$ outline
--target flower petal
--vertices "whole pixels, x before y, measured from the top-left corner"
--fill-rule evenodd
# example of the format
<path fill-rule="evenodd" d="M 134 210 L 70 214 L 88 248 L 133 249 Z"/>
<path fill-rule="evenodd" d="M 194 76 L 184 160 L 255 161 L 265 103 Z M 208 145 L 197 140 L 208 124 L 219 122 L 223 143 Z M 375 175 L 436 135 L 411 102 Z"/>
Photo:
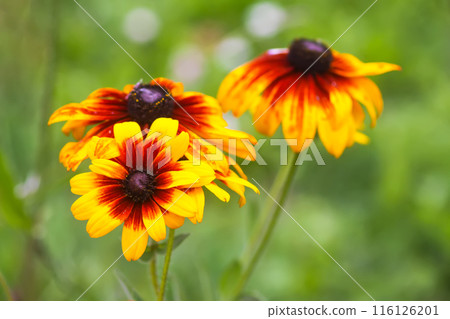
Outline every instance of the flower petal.
<path fill-rule="evenodd" d="M 178 161 L 180 158 L 184 156 L 189 146 L 189 135 L 185 132 L 181 132 L 179 135 L 171 139 L 165 144 L 167 149 L 169 150 L 171 158 L 171 161 L 174 162 Z"/>
<path fill-rule="evenodd" d="M 176 229 L 180 227 L 184 224 L 185 218 L 169 212 L 166 212 L 163 216 L 165 224 L 170 228 L 172 229 Z"/>
<path fill-rule="evenodd" d="M 145 228 L 136 228 L 131 224 L 124 224 L 122 235 L 122 250 L 125 257 L 128 261 L 134 260 L 138 260 L 142 256 L 146 249 L 148 241 L 149 236 Z"/>
<path fill-rule="evenodd" d="M 100 139 L 98 136 L 94 136 L 90 141 L 88 147 L 88 155 L 91 160 L 98 159 L 108 159 L 115 158 L 120 156 L 120 150 L 118 145 L 115 139 L 106 137 Z"/>
<path fill-rule="evenodd" d="M 224 190 L 217 185 L 217 184 L 213 182 L 204 186 L 211 192 L 219 199 L 224 202 L 229 202 L 230 198 L 230 197 L 229 193 Z"/>
<path fill-rule="evenodd" d="M 114 137 L 116 141 L 120 147 L 125 147 L 127 143 L 127 141 L 142 141 L 142 136 L 141 129 L 138 123 L 134 122 L 125 122 L 114 125 Z"/>
<path fill-rule="evenodd" d="M 197 205 L 194 199 L 189 196 L 186 192 L 175 188 L 164 190 L 157 190 L 154 195 L 154 200 L 164 209 L 163 214 L 165 210 L 183 217 L 194 217 L 198 210 Z"/>
<path fill-rule="evenodd" d="M 117 179 L 121 180 L 125 179 L 128 174 L 128 170 L 124 167 L 118 163 L 110 160 L 104 159 L 95 159 L 93 160 L 92 161 L 92 165 L 89 166 L 89 169 L 94 172 L 105 176 L 113 179 Z"/>
<path fill-rule="evenodd" d="M 161 137 L 167 136 L 171 137 L 175 137 L 178 131 L 178 124 L 179 124 L 178 120 L 176 120 L 169 118 L 158 118 L 151 125 L 149 134 L 153 132 L 157 132 L 161 134 Z"/>
<path fill-rule="evenodd" d="M 400 66 L 393 64 L 380 62 L 368 63 L 364 63 L 354 56 L 350 54 L 344 53 L 339 53 L 332 49 L 333 55 L 333 63 L 332 61 L 330 72 L 336 74 L 346 77 L 358 77 L 376 75 L 382 74 L 388 72 L 398 70 L 402 70 Z"/>
<path fill-rule="evenodd" d="M 156 241 L 160 241 L 166 238 L 166 226 L 164 220 L 163 215 L 159 207 L 156 203 L 150 202 L 152 203 L 146 203 L 142 205 L 142 215 L 144 224 L 148 233 L 152 239 Z"/>
<path fill-rule="evenodd" d="M 102 175 L 92 172 L 86 172 L 88 173 L 83 173 L 76 175 L 70 179 L 71 190 L 73 194 L 80 195 L 84 195 L 97 188 L 101 187 L 115 184 L 114 181 Z"/>
<path fill-rule="evenodd" d="M 198 222 L 198 223 L 202 222 L 204 212 L 205 202 L 205 196 L 202 187 L 196 187 L 188 190 L 188 194 L 196 201 L 198 209 L 197 212 L 196 216 L 190 218 L 191 222 L 195 224 Z"/>
<path fill-rule="evenodd" d="M 161 174 L 156 177 L 155 181 L 158 189 L 166 189 L 174 187 L 178 187 L 183 186 L 188 187 L 200 180 L 200 177 L 192 172 L 186 171 L 169 171 Z"/>
<path fill-rule="evenodd" d="M 109 211 L 104 210 L 100 210 L 90 217 L 86 227 L 88 233 L 92 238 L 96 238 L 101 237 L 105 235 L 113 230 L 123 223 L 122 219 L 112 217 Z M 129 205 L 127 210 L 131 211 L 131 205 Z"/>

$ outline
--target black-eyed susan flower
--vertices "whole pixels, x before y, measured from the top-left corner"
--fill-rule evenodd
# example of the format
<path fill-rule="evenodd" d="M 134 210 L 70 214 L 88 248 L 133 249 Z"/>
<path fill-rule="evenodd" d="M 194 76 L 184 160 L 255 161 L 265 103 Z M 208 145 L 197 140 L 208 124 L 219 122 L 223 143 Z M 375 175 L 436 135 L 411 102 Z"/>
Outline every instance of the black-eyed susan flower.
<path fill-rule="evenodd" d="M 164 78 L 158 78 L 147 84 L 126 85 L 122 91 L 111 88 L 105 88 L 99 89 L 90 94 L 87 99 L 79 103 L 70 103 L 56 110 L 50 118 L 49 124 L 66 121 L 62 131 L 68 136 L 71 132 L 77 141 L 67 143 L 60 152 L 60 160 L 67 169 L 76 170 L 82 161 L 88 157 L 88 145 L 93 137 L 112 137 L 114 124 L 128 121 L 136 121 L 142 129 L 148 128 L 157 118 L 171 118 L 179 121 L 178 133 L 184 132 L 188 134 L 191 146 L 194 139 L 221 140 L 222 150 L 242 158 L 254 158 L 255 154 L 252 144 L 257 143 L 253 136 L 242 132 L 226 128 L 227 124 L 223 117 L 221 108 L 215 98 L 196 92 L 184 92 L 182 83 L 178 83 Z M 229 181 L 231 177 L 234 181 L 232 189 L 237 189 L 242 197 L 244 188 L 250 184 L 246 181 L 246 177 L 238 167 L 237 173 L 229 168 L 222 165 L 215 168 L 223 170 L 216 172 L 219 179 Z M 212 184 L 210 188 L 221 200 L 229 201 L 229 194 Z M 86 132 L 88 126 L 93 126 Z M 241 199 L 241 203 L 246 201 Z"/>
<path fill-rule="evenodd" d="M 77 175 L 70 180 L 72 193 L 82 196 L 74 202 L 71 208 L 74 217 L 79 220 L 88 220 L 86 229 L 90 236 L 94 238 L 103 236 L 123 224 L 122 237 L 122 249 L 127 261 L 139 259 L 146 249 L 149 235 L 155 241 L 163 240 L 166 236 L 166 227 L 179 228 L 187 217 L 195 222 L 202 220 L 205 199 L 202 186 L 209 184 L 215 179 L 215 174 L 210 165 L 201 162 L 194 165 L 192 161 L 184 159 L 184 155 L 189 146 L 189 135 L 185 132 L 178 133 L 178 121 L 165 118 L 154 120 L 147 135 L 142 135 L 140 126 L 134 122 L 127 122 L 116 124 L 113 129 L 113 138 L 102 138 L 96 137 L 89 142 L 88 152 L 91 159 L 90 172 Z"/>
<path fill-rule="evenodd" d="M 383 102 L 379 89 L 367 76 L 376 75 L 400 69 L 397 65 L 386 63 L 364 63 L 352 55 L 338 52 L 317 41 L 304 39 L 294 40 L 289 49 L 272 49 L 255 59 L 233 70 L 224 80 L 219 90 L 218 99 L 225 111 L 231 110 L 235 116 L 240 116 L 248 109 L 253 115 L 254 125 L 259 132 L 271 137 L 282 123 L 284 138 L 297 140 L 296 145 L 290 145 L 295 152 L 300 152 L 306 139 L 314 138 L 317 131 L 327 150 L 336 157 L 340 156 L 344 150 L 355 142 L 363 144 L 368 143 L 368 137 L 360 132 L 364 123 L 365 113 L 360 104 L 364 105 L 371 119 L 371 127 L 375 126 L 376 121 L 383 109 Z"/>

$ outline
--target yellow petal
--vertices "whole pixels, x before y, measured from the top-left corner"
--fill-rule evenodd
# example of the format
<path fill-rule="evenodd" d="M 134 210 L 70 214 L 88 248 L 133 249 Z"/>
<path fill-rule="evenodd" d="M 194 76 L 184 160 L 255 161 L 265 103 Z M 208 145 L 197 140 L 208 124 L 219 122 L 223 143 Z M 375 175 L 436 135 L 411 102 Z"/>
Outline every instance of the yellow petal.
<path fill-rule="evenodd" d="M 117 143 L 123 148 L 125 144 L 126 146 L 127 141 L 131 139 L 131 141 L 138 141 L 142 140 L 142 136 L 141 129 L 138 123 L 134 122 L 122 122 L 124 123 L 119 123 L 114 125 L 114 136 Z"/>
<path fill-rule="evenodd" d="M 89 220 L 87 224 L 86 229 L 88 233 L 92 238 L 96 238 L 101 237 L 110 232 L 122 224 L 123 221 L 119 219 L 111 217 L 108 211 L 100 210 L 95 213 Z"/>
<path fill-rule="evenodd" d="M 202 187 L 196 187 L 195 188 L 191 188 L 188 192 L 191 197 L 196 201 L 198 210 L 196 216 L 189 219 L 194 223 L 194 224 L 198 222 L 198 223 L 202 222 L 204 212 L 205 202 L 205 196 Z"/>
<path fill-rule="evenodd" d="M 87 193 L 79 198 L 72 204 L 71 209 L 73 216 L 78 220 L 87 220 L 91 218 L 94 214 L 100 211 L 104 213 L 109 211 L 108 207 L 104 205 L 99 205 L 98 198 L 106 191 L 108 191 L 112 188 L 109 186 L 105 187 L 97 188 L 92 189 Z"/>
<path fill-rule="evenodd" d="M 189 196 L 186 192 L 174 188 L 166 190 L 158 190 L 153 199 L 164 209 L 164 213 L 168 211 L 183 217 L 194 217 L 197 212 L 197 205 L 194 199 Z"/>
<path fill-rule="evenodd" d="M 192 173 L 196 175 L 199 179 L 193 186 L 203 186 L 212 182 L 215 178 L 215 173 L 211 166 L 205 162 L 201 162 L 198 164 L 194 164 L 190 161 L 180 161 L 175 164 L 180 168 L 181 171 Z M 188 187 L 192 184 L 189 184 Z"/>
<path fill-rule="evenodd" d="M 212 183 L 204 186 L 211 192 L 219 199 L 224 202 L 229 202 L 230 198 L 230 197 L 229 193 L 224 190 L 217 185 L 217 184 L 212 182 Z"/>
<path fill-rule="evenodd" d="M 157 204 L 145 204 L 142 206 L 143 212 L 142 211 L 143 221 L 145 226 L 148 233 L 152 239 L 156 241 L 160 241 L 166 238 L 166 227 L 163 216 L 160 209 Z"/>
<path fill-rule="evenodd" d="M 150 132 L 156 132 L 161 133 L 162 138 L 164 136 L 175 137 L 178 131 L 178 126 L 179 122 L 176 120 L 169 118 L 157 118 L 152 124 L 150 130 Z"/>
<path fill-rule="evenodd" d="M 116 141 L 114 138 L 101 138 L 94 136 L 89 143 L 88 148 L 88 155 L 91 160 L 96 159 L 109 159 L 117 157 L 120 155 L 120 150 Z"/>
<path fill-rule="evenodd" d="M 148 240 L 148 234 L 146 230 L 141 228 L 135 229 L 132 225 L 126 226 L 124 225 L 122 233 L 122 250 L 126 259 L 129 261 L 134 260 L 138 260 L 144 253 L 147 246 Z"/>
<path fill-rule="evenodd" d="M 90 170 L 96 173 L 115 179 L 125 179 L 128 174 L 128 171 L 121 165 L 117 163 L 110 160 L 104 159 L 96 159 L 92 161 L 92 165 L 89 166 Z"/>
<path fill-rule="evenodd" d="M 180 227 L 184 224 L 185 218 L 169 212 L 166 212 L 163 216 L 165 224 L 170 228 L 172 229 L 176 229 Z"/>
<path fill-rule="evenodd" d="M 108 180 L 100 175 L 93 172 L 89 172 L 87 173 L 83 173 L 77 175 L 70 179 L 71 190 L 73 194 L 80 195 L 84 195 L 98 187 L 102 186 L 102 182 L 104 183 Z"/>
<path fill-rule="evenodd" d="M 186 132 L 182 132 L 177 136 L 169 140 L 166 144 L 166 148 L 169 150 L 171 157 L 172 162 L 175 162 L 179 160 L 186 152 L 189 146 L 189 136 Z"/>
<path fill-rule="evenodd" d="M 321 140 L 328 152 L 337 158 L 341 156 L 347 145 L 349 138 L 349 126 L 347 123 L 343 124 L 339 127 L 333 127 L 329 120 L 328 115 L 322 112 L 322 116 L 320 116 L 318 125 L 318 129 L 319 135 Z"/>
<path fill-rule="evenodd" d="M 191 172 L 187 171 L 168 171 L 170 172 L 165 172 L 161 174 L 156 177 L 156 187 L 160 189 L 166 189 L 170 188 L 175 187 L 185 186 L 185 188 L 189 187 L 199 181 L 199 176 Z"/>

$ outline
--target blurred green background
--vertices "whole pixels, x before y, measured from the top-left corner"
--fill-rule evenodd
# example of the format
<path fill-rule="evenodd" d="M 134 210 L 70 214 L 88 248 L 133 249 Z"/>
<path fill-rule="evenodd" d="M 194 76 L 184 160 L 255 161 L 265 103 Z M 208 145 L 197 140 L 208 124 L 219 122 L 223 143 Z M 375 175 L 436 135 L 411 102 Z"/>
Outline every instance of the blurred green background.
<path fill-rule="evenodd" d="M 366 131 L 373 141 L 367 146 L 353 146 L 338 161 L 327 154 L 321 144 L 317 143 L 327 166 L 320 166 L 308 161 L 300 167 L 286 208 L 376 300 L 450 300 L 450 139 L 449 53 L 450 3 L 446 0 L 414 1 L 394 1 L 380 0 L 333 46 L 336 50 L 354 54 L 364 61 L 385 61 L 401 65 L 403 70 L 374 78 L 384 95 L 385 110 L 375 129 Z M 0 0 L 0 98 L 2 102 L 0 113 L 0 267 L 0 299 L 7 299 L 6 287 L 14 300 L 74 300 L 121 254 L 119 228 L 101 239 L 90 239 L 85 230 L 85 222 L 75 221 L 69 206 L 78 197 L 70 193 L 69 180 L 74 174 L 65 170 L 58 160 L 59 149 L 70 140 L 60 132 L 62 125 L 46 126 L 49 113 L 66 103 L 82 101 L 93 90 L 103 87 L 121 87 L 149 77 L 71 0 Z M 80 0 L 80 4 L 154 77 L 162 76 L 184 82 L 187 89 L 215 95 L 222 79 L 233 68 L 270 48 L 288 46 L 294 37 L 319 38 L 330 44 L 373 2 L 350 0 L 295 0 L 260 2 L 245 0 L 138 1 Z M 230 263 L 241 255 L 266 196 L 248 192 L 248 204 L 239 210 L 235 194 L 228 205 L 208 195 L 204 222 L 198 226 L 187 223 L 177 233 L 192 233 L 173 254 L 167 299 L 178 300 L 220 300 L 220 277 Z M 260 300 L 365 300 L 369 299 L 334 262 L 310 240 L 289 217 L 282 214 L 273 237 L 245 291 L 246 295 Z M 122 275 L 144 299 L 154 300 L 146 263 L 126 261 L 122 258 L 83 296 L 83 300 L 128 300 L 117 278 Z M 279 156 L 268 143 L 261 151 L 269 166 L 248 165 L 244 170 L 268 190 L 278 169 Z M 248 114 L 237 120 L 226 114 L 231 125 L 260 137 L 253 128 Z"/>

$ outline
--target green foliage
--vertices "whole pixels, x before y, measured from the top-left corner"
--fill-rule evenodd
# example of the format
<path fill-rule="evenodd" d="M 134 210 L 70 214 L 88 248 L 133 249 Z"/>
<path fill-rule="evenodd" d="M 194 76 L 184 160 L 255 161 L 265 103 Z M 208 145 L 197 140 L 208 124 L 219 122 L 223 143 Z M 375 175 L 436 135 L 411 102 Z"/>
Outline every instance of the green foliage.
<path fill-rule="evenodd" d="M 31 227 L 31 220 L 26 214 L 24 208 L 23 202 L 19 199 L 17 197 L 14 192 L 14 183 L 12 178 L 10 169 L 8 168 L 2 153 L 0 153 L 0 213 L 3 218 L 9 225 L 27 230 Z"/>
<path fill-rule="evenodd" d="M 233 260 L 227 268 L 224 273 L 220 281 L 220 292 L 223 300 L 227 300 L 233 297 L 233 295 L 235 292 L 238 279 L 241 275 L 243 270 L 242 265 L 239 260 Z"/>
<path fill-rule="evenodd" d="M 146 263 L 151 261 L 156 255 L 156 254 L 160 254 L 164 255 L 166 253 L 167 249 L 167 239 L 163 241 L 158 243 L 152 241 L 151 243 L 146 249 L 143 255 L 139 260 L 140 261 Z M 173 247 L 172 249 L 174 250 L 181 245 L 181 243 L 191 234 L 177 234 L 174 239 Z"/>
<path fill-rule="evenodd" d="M 141 301 L 143 300 L 141 296 L 139 295 L 126 278 L 126 276 L 122 273 L 119 271 L 115 271 L 115 273 L 116 277 L 119 282 L 120 286 L 122 289 L 128 300 Z"/>

